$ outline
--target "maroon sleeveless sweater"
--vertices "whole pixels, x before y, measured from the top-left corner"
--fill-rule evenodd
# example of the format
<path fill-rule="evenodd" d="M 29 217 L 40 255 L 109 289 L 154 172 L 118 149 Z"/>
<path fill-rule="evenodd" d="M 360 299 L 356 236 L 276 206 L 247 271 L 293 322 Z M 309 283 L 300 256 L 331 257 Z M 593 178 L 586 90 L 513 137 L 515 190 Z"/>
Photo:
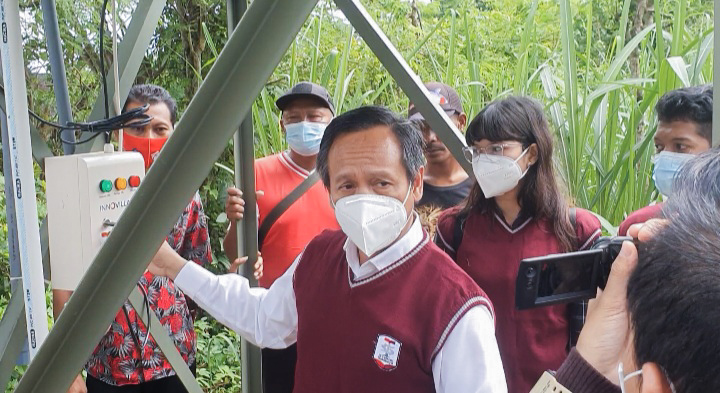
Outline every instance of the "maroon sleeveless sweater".
<path fill-rule="evenodd" d="M 529 219 L 522 225 L 512 230 L 503 225 L 494 214 L 481 214 L 472 212 L 466 220 L 462 240 L 455 255 L 455 261 L 464 270 L 485 290 L 495 306 L 496 335 L 508 386 L 508 393 L 521 393 L 530 391 L 541 374 L 548 369 L 556 370 L 566 357 L 569 338 L 568 310 L 566 305 L 558 305 L 522 310 L 515 309 L 515 286 L 520 261 L 525 258 L 561 253 L 561 246 L 549 223 L 544 220 Z M 576 209 L 576 233 L 580 247 L 599 235 L 600 222 L 589 211 Z M 445 211 L 439 219 L 437 229 L 444 240 L 451 244 L 456 243 L 452 237 L 458 208 Z"/>
<path fill-rule="evenodd" d="M 294 274 L 294 286 L 298 316 L 297 350 L 298 354 L 294 393 L 383 392 L 434 392 L 432 361 L 461 317 L 474 306 L 484 305 L 492 312 L 492 306 L 484 293 L 451 259 L 424 236 L 420 244 L 398 261 L 372 276 L 356 281 L 347 263 L 343 247 L 347 237 L 340 231 L 324 231 L 307 246 Z"/>

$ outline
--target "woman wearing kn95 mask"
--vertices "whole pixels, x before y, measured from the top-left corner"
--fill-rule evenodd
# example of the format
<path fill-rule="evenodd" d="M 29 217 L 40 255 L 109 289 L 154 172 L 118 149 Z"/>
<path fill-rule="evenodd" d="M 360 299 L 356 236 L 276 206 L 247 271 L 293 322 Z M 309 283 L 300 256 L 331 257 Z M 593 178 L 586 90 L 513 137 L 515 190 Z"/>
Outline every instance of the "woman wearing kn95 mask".
<path fill-rule="evenodd" d="M 519 311 L 515 309 L 515 284 L 521 259 L 588 248 L 600 234 L 600 222 L 590 212 L 570 207 L 557 182 L 552 162 L 553 142 L 543 110 L 539 103 L 527 97 L 509 97 L 489 104 L 469 124 L 466 135 L 466 158 L 471 162 L 477 182 L 464 203 L 443 213 L 438 222 L 436 243 L 450 255 L 486 292 L 495 306 L 498 342 L 510 392 L 528 392 L 543 371 L 560 365 L 565 358 L 573 332 L 579 332 L 582 322 L 582 307 L 562 305 Z M 574 319 L 571 311 L 579 314 Z"/>

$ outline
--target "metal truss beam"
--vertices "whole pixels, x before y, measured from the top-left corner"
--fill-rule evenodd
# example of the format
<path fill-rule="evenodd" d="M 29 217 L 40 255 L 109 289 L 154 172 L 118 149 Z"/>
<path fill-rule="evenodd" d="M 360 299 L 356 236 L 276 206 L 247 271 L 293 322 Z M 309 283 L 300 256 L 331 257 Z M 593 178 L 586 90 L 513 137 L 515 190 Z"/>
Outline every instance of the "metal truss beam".
<path fill-rule="evenodd" d="M 59 123 L 62 124 L 72 121 L 72 113 L 69 96 L 67 82 L 62 45 L 57 17 L 55 0 L 41 0 L 44 28 L 50 65 Z M 75 135 L 73 130 L 63 130 L 61 133 L 63 141 L 75 142 Z M 63 142 L 63 150 L 66 155 L 75 153 L 75 145 Z"/>
<path fill-rule="evenodd" d="M 105 244 L 86 273 L 45 342 L 41 347 L 16 389 L 16 393 L 61 391 L 70 384 L 105 331 L 116 311 L 126 299 L 180 213 L 204 179 L 252 104 L 318 0 L 265 0 L 254 1 L 229 40 L 184 114 L 179 124 Z"/>
<path fill-rule="evenodd" d="M 168 335 L 168 332 L 157 317 L 154 311 L 149 312 L 145 307 L 143 295 L 139 289 L 134 289 L 131 293 L 128 299 L 138 315 L 142 320 L 145 326 L 149 326 L 149 332 L 163 353 L 165 357 L 171 365 L 184 386 L 189 393 L 203 393 L 191 371 L 175 345 Z"/>
<path fill-rule="evenodd" d="M 23 297 L 23 288 L 22 283 L 18 283 L 14 289 L 8 305 L 2 316 L 0 323 L 0 353 L 2 356 L 0 359 L 0 386 L 4 387 L 7 386 L 15 366 L 18 356 L 22 350 L 24 345 L 27 345 L 26 332 L 25 307 Z"/>
<path fill-rule="evenodd" d="M 444 111 L 436 104 L 431 101 L 421 79 L 417 76 L 381 29 L 358 0 L 334 0 L 337 5 L 376 56 L 423 116 L 430 126 L 445 144 L 458 162 L 472 178 L 472 166 L 465 158 L 462 150 L 465 146 L 464 138 Z"/>

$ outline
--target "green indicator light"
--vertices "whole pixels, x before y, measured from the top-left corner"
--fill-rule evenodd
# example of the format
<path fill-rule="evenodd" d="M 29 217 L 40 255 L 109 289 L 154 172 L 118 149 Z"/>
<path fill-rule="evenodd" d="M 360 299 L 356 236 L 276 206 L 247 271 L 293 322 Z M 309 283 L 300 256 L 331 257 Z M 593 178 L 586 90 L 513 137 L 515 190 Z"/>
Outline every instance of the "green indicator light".
<path fill-rule="evenodd" d="M 112 190 L 113 186 L 111 181 L 109 180 L 102 180 L 100 183 L 100 190 L 103 192 L 109 192 Z"/>

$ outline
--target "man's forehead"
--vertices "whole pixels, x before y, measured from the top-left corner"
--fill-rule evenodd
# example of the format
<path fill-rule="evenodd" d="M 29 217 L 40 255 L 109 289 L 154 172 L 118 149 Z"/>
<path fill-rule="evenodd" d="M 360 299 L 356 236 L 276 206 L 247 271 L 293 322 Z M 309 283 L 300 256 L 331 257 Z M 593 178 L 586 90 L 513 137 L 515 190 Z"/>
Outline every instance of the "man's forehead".
<path fill-rule="evenodd" d="M 367 162 L 382 162 L 386 164 L 399 159 L 402 155 L 399 143 L 391 130 L 388 126 L 378 126 L 368 129 L 351 132 L 339 135 L 333 143 L 329 152 L 329 161 L 356 162 L 364 161 Z"/>
<path fill-rule="evenodd" d="M 148 104 L 148 108 L 145 113 L 146 115 L 152 117 L 151 121 L 159 121 L 167 123 L 171 123 L 171 117 L 170 110 L 164 102 L 157 102 Z M 127 104 L 126 110 L 131 110 L 140 107 L 144 106 L 144 104 L 132 101 Z"/>
<path fill-rule="evenodd" d="M 332 114 L 330 109 L 323 103 L 319 100 L 315 98 L 309 97 L 301 97 L 295 99 L 289 103 L 283 113 L 290 113 L 302 111 L 321 110 L 325 110 Z"/>
<path fill-rule="evenodd" d="M 698 124 L 690 121 L 679 121 L 667 122 L 659 121 L 657 130 L 654 139 L 666 139 L 670 138 L 674 140 L 677 139 L 694 139 L 702 136 L 698 131 Z"/>

